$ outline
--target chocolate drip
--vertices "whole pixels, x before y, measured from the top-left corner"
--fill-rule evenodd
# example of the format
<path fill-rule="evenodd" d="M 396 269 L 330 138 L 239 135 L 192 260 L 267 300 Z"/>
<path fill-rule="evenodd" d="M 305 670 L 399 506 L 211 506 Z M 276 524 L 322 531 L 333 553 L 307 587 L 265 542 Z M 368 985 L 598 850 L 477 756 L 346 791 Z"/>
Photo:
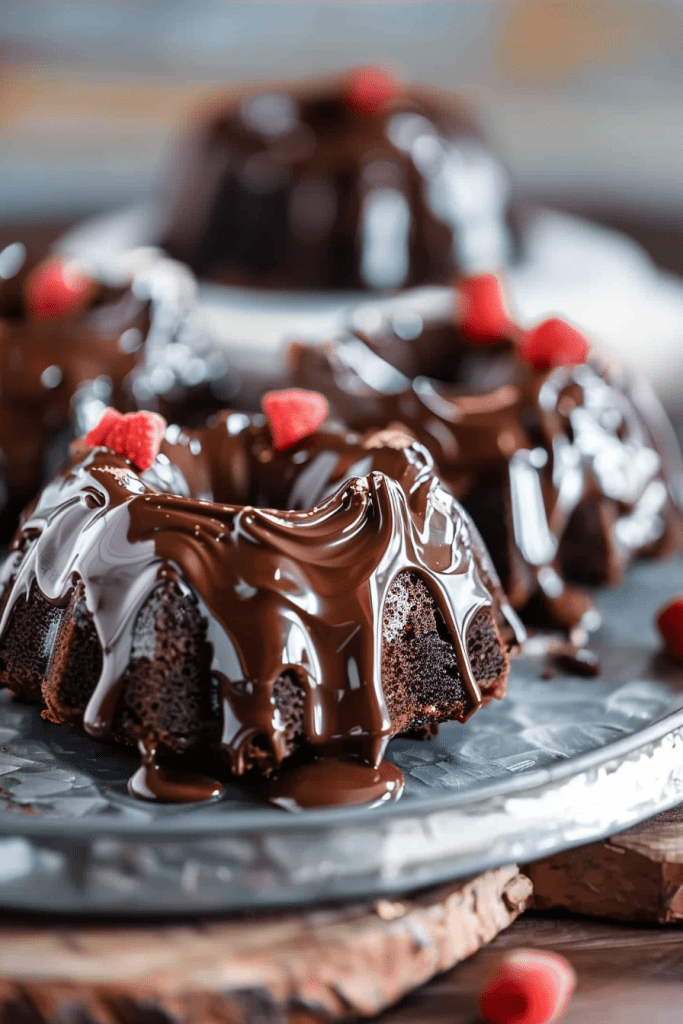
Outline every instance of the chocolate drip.
<path fill-rule="evenodd" d="M 552 654 L 552 659 L 559 668 L 567 673 L 592 678 L 601 674 L 601 664 L 596 654 L 588 649 L 567 644 L 564 650 L 556 649 Z"/>
<path fill-rule="evenodd" d="M 278 713 L 277 687 L 284 676 L 292 676 L 303 693 L 302 739 L 319 756 L 353 758 L 354 767 L 331 768 L 329 772 L 352 772 L 376 797 L 397 792 L 398 778 L 380 764 L 393 727 L 384 696 L 381 670 L 382 623 L 387 592 L 398 575 L 407 572 L 422 580 L 433 597 L 455 651 L 466 699 L 457 716 L 464 719 L 481 705 L 482 696 L 469 659 L 466 639 L 469 626 L 481 610 L 499 608 L 495 576 L 455 499 L 438 483 L 429 454 L 408 436 L 384 432 L 364 440 L 327 428 L 285 455 L 273 455 L 266 429 L 255 419 L 226 414 L 205 430 L 186 432 L 165 444 L 155 467 L 141 478 L 124 459 L 98 448 L 76 461 L 45 489 L 21 529 L 3 579 L 12 581 L 0 626 L 1 637 L 18 600 L 29 595 L 34 584 L 48 602 L 64 603 L 79 580 L 102 650 L 101 672 L 83 714 L 84 728 L 93 736 L 112 735 L 138 616 L 161 579 L 171 576 L 196 594 L 212 653 L 211 676 L 217 686 L 222 722 L 220 747 L 235 773 L 240 774 L 253 764 L 253 751 L 266 745 L 269 764 L 280 765 L 287 755 L 286 731 Z M 146 753 L 145 771 L 131 784 L 135 792 L 173 798 L 174 784 Z M 294 495 L 304 496 L 302 480 L 314 489 L 317 504 L 299 511 L 286 507 Z M 257 508 L 247 500 L 266 491 L 286 508 Z M 164 473 L 176 483 L 182 474 L 184 496 L 160 490 Z M 312 791 L 302 775 L 300 796 L 292 791 L 294 803 L 310 801 Z M 230 491 L 238 494 L 241 504 L 222 504 Z M 372 779 L 360 764 L 380 771 Z M 154 745 L 140 734 L 146 752 Z"/>
<path fill-rule="evenodd" d="M 594 629 L 598 619 L 586 586 L 619 583 L 629 560 L 641 554 L 665 554 L 681 542 L 681 457 L 662 410 L 642 382 L 634 382 L 621 370 L 593 356 L 588 364 L 536 372 L 518 358 L 512 340 L 479 347 L 460 336 L 454 322 L 440 318 L 425 321 L 409 341 L 401 337 L 398 316 L 394 328 L 388 320 L 375 334 L 350 333 L 334 344 L 292 349 L 293 375 L 298 383 L 322 391 L 351 428 L 362 429 L 393 421 L 403 422 L 431 452 L 444 479 L 472 515 L 483 534 L 512 604 L 532 619 L 539 604 L 542 616 L 568 629 L 579 623 Z"/>

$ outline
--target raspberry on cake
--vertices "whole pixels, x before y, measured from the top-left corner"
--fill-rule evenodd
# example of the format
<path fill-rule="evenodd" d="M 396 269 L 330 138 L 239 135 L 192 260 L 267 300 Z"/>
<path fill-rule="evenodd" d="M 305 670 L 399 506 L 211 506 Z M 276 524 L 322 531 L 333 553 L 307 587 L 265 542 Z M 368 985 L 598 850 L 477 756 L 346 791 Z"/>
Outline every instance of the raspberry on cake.
<path fill-rule="evenodd" d="M 290 389 L 285 391 L 271 392 L 262 397 L 262 406 L 269 423 L 274 450 L 278 452 L 283 451 L 314 433 L 327 416 L 327 403 L 323 396 L 314 392 Z"/>
<path fill-rule="evenodd" d="M 71 462 L 42 492 L 27 511 L 2 574 L 2 619 L 0 623 L 0 682 L 21 699 L 38 701 L 53 723 L 82 723 L 88 734 L 140 745 L 144 766 L 130 784 L 136 795 L 184 801 L 217 792 L 215 781 L 172 777 L 159 763 L 157 755 L 209 748 L 221 755 L 236 776 L 250 770 L 273 779 L 272 799 L 284 807 L 389 799 L 401 793 L 400 771 L 382 759 L 390 736 L 407 731 L 429 735 L 439 721 L 464 720 L 486 701 L 504 695 L 508 669 L 507 647 L 518 639 L 518 626 L 476 529 L 452 495 L 441 485 L 427 450 L 411 436 L 393 430 L 361 437 L 326 422 L 278 452 L 269 423 L 259 416 L 225 412 L 201 430 L 168 429 L 153 467 L 144 472 L 123 455 L 98 445 L 123 423 L 109 412 L 102 430 L 91 435 L 92 449 L 79 444 Z"/>
<path fill-rule="evenodd" d="M 358 69 L 350 74 L 346 83 L 343 93 L 346 104 L 352 109 L 363 115 L 368 117 L 376 115 L 386 108 L 388 104 L 399 96 L 401 87 L 397 78 L 384 68 L 378 67 L 366 67 Z"/>
<path fill-rule="evenodd" d="M 554 367 L 578 365 L 587 361 L 589 352 L 589 344 L 586 338 L 576 329 L 569 324 L 557 318 L 553 318 L 543 322 L 532 330 L 521 334 L 519 341 L 519 356 L 538 371 L 550 370 Z"/>
<path fill-rule="evenodd" d="M 680 546 L 683 533 L 683 466 L 674 433 L 657 400 L 644 383 L 590 349 L 584 336 L 570 325 L 554 318 L 525 333 L 509 321 L 493 277 L 463 281 L 455 297 L 448 289 L 433 291 L 430 307 L 422 309 L 407 297 L 359 308 L 353 322 L 373 324 L 369 330 L 353 329 L 334 342 L 308 347 L 293 345 L 290 354 L 292 382 L 324 393 L 334 413 L 351 428 L 364 430 L 401 420 L 433 455 L 439 473 L 474 519 L 483 536 L 513 607 L 532 623 L 589 629 L 599 624 L 589 591 L 596 585 L 619 583 L 629 562 L 637 556 L 665 556 Z"/>
<path fill-rule="evenodd" d="M 499 278 L 493 273 L 460 278 L 456 291 L 457 305 L 456 313 L 462 334 L 470 340 L 485 344 L 497 340 L 511 329 L 512 325 L 502 293 Z"/>
<path fill-rule="evenodd" d="M 129 413 L 124 415 L 111 408 L 107 408 L 98 424 L 86 435 L 85 444 L 90 447 L 102 446 L 127 459 L 139 470 L 144 471 L 151 468 L 158 454 L 167 425 L 166 420 L 157 414 L 149 412 Z"/>
<path fill-rule="evenodd" d="M 44 261 L 34 269 L 27 279 L 25 293 L 25 303 L 28 314 L 40 319 L 55 319 L 72 315 L 84 309 L 92 297 L 97 285 L 93 278 L 83 272 L 76 266 L 61 258 L 54 257 Z"/>

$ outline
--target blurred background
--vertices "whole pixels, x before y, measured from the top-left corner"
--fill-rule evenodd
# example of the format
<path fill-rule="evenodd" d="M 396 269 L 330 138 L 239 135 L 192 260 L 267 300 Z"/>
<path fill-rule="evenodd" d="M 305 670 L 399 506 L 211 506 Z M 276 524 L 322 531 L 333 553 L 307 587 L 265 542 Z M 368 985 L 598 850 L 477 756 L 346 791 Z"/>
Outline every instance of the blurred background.
<path fill-rule="evenodd" d="M 61 222 L 144 197 L 153 190 L 173 133 L 195 105 L 225 83 L 302 75 L 367 62 L 390 61 L 408 77 L 458 89 L 471 98 L 513 171 L 520 193 L 623 227 L 645 243 L 659 264 L 683 271 L 683 2 L 676 0 L 464 0 L 436 3 L 231 3 L 220 0 L 4 0 L 0 6 L 0 222 Z"/>
<path fill-rule="evenodd" d="M 197 101 L 226 82 L 294 76 L 387 59 L 409 77 L 459 89 L 470 96 L 510 164 L 521 190 L 534 196 L 561 198 L 569 207 L 596 208 L 615 219 L 655 218 L 665 235 L 668 218 L 683 219 L 683 5 L 679 0 L 473 0 L 433 3 L 230 3 L 219 0 L 4 0 L 0 17 L 0 216 L 4 219 L 82 214 L 144 196 L 153 186 L 171 135 Z"/>

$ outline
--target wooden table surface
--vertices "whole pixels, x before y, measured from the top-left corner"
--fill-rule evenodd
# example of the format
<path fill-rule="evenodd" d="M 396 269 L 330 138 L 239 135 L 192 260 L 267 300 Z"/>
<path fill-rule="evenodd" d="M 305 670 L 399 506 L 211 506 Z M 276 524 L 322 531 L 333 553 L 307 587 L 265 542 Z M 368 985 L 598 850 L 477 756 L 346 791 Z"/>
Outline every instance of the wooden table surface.
<path fill-rule="evenodd" d="M 577 971 L 578 986 L 566 1018 L 566 1024 L 666 1024 L 683 1021 L 683 931 L 677 926 L 636 926 L 531 912 L 523 916 L 488 946 L 460 965 L 438 977 L 377 1019 L 382 1024 L 471 1024 L 476 1018 L 477 994 L 495 959 L 503 950 L 526 945 L 559 952 L 569 959 Z M 21 237 L 36 245 L 47 244 L 68 224 L 64 219 L 48 223 L 0 225 L 0 246 Z M 659 259 L 679 270 L 668 235 L 664 240 L 659 233 Z M 0 1024 L 16 1024 L 8 1020 L 0 1020 Z M 640 237 L 647 243 L 644 227 Z M 676 246 L 679 258 L 683 247 Z"/>
<path fill-rule="evenodd" d="M 672 1024 L 683 1020 L 683 931 L 676 927 L 636 927 L 576 918 L 561 918 L 527 914 L 471 959 L 436 979 L 377 1019 L 382 1024 L 471 1024 L 476 1018 L 476 995 L 495 958 L 503 950 L 524 945 L 559 952 L 568 958 L 577 971 L 578 985 L 565 1020 L 567 1024 Z"/>

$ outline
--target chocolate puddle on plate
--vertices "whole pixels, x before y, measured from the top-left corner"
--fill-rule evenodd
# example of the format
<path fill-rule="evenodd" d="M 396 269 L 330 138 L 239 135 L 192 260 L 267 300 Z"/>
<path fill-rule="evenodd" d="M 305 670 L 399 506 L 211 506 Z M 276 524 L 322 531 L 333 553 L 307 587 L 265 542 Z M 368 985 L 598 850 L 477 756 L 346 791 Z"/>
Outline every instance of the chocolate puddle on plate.
<path fill-rule="evenodd" d="M 373 806 L 399 799 L 404 789 L 404 780 L 401 770 L 385 759 L 376 767 L 352 757 L 316 757 L 309 761 L 284 768 L 268 779 L 243 789 L 258 793 L 268 803 L 288 811 L 297 811 L 328 806 Z M 220 798 L 225 790 L 220 781 L 202 773 L 177 767 L 158 758 L 156 749 L 140 741 L 141 765 L 128 780 L 127 789 L 132 797 L 155 803 L 192 803 Z M 240 780 L 231 777 L 231 781 L 241 785 Z"/>
<path fill-rule="evenodd" d="M 404 789 L 404 778 L 400 769 L 387 760 L 382 760 L 377 767 L 349 758 L 316 758 L 299 766 L 275 774 L 262 790 L 269 803 L 290 811 L 298 811 L 324 806 L 376 805 L 399 799 Z"/>
<path fill-rule="evenodd" d="M 223 785 L 217 780 L 202 774 L 170 767 L 159 763 L 156 749 L 140 741 L 139 748 L 141 759 L 140 768 L 128 779 L 128 791 L 134 797 L 152 802 L 171 803 L 186 803 L 197 802 L 220 797 L 224 791 Z"/>

